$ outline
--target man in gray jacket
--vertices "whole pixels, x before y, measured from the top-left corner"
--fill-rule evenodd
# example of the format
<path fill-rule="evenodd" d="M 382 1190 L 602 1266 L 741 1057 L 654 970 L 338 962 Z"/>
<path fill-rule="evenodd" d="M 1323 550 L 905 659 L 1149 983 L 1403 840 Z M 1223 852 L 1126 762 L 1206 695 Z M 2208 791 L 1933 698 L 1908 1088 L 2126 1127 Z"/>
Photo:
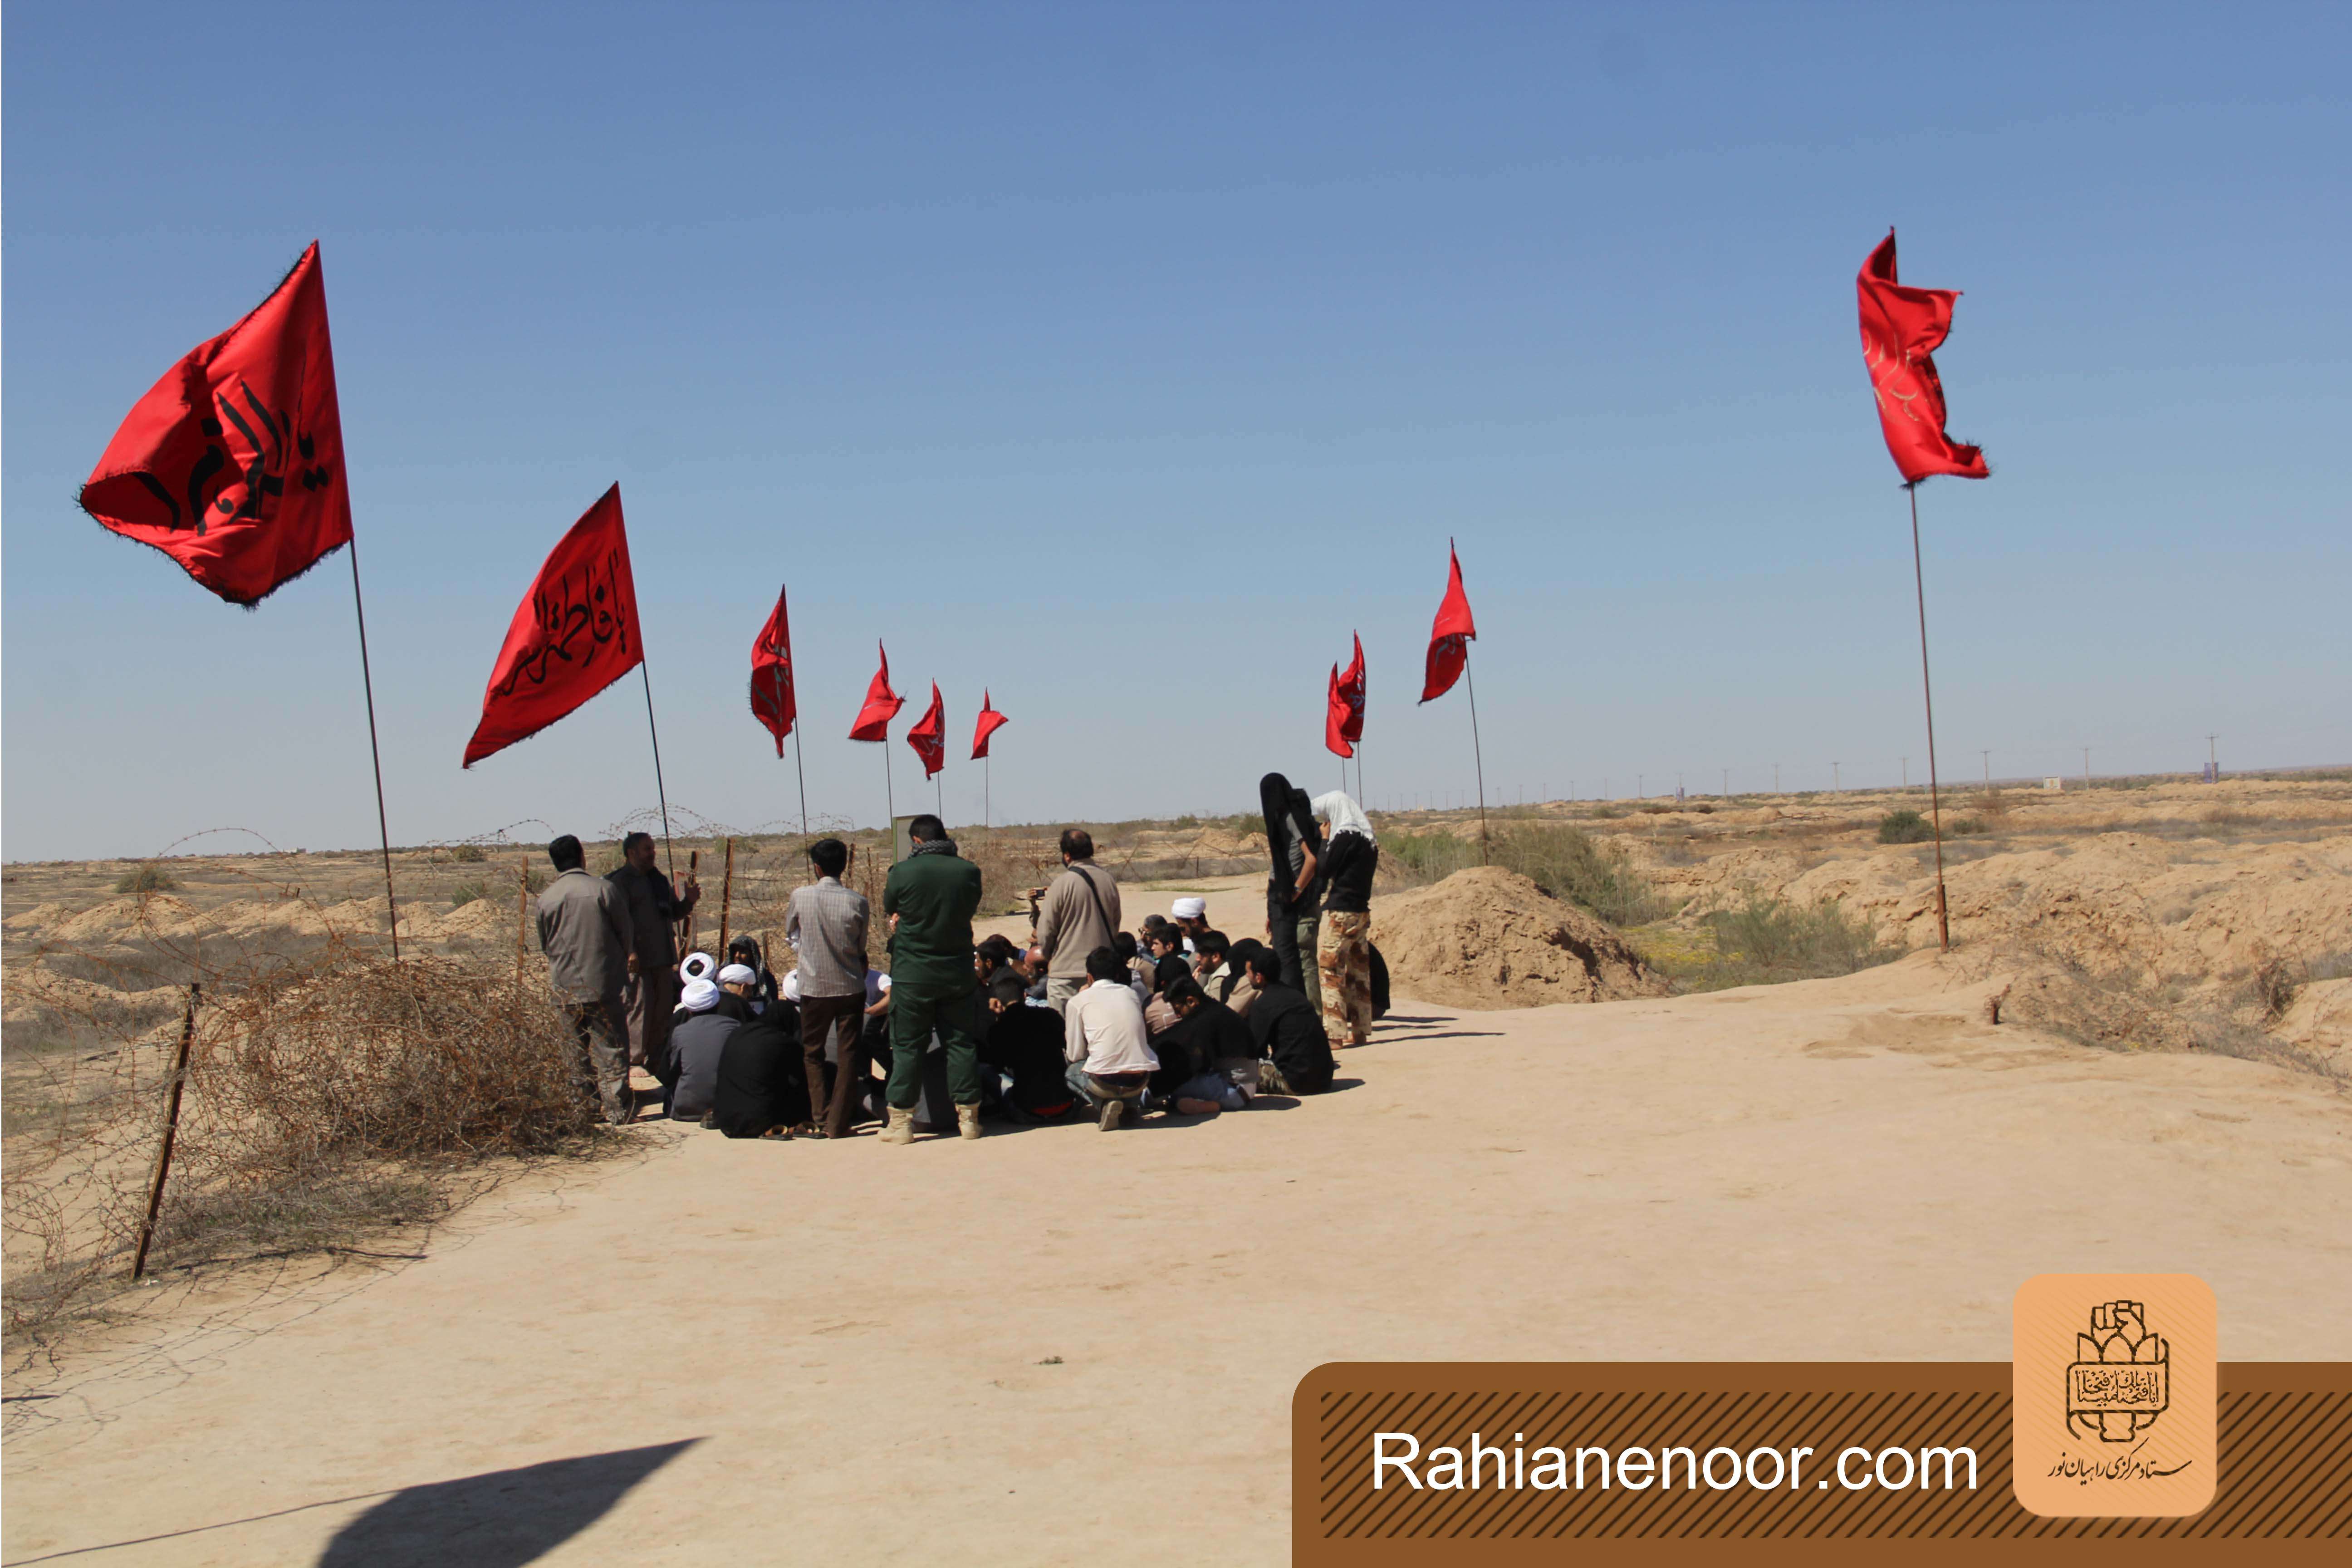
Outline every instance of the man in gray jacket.
<path fill-rule="evenodd" d="M 1066 868 L 1045 890 L 1035 929 L 1036 943 L 1047 960 L 1046 1004 L 1061 1014 L 1069 999 L 1089 984 L 1087 960 L 1095 950 L 1112 946 L 1120 918 L 1119 890 L 1114 876 L 1093 864 L 1094 846 L 1087 831 L 1075 827 L 1064 830 L 1059 847 Z"/>
<path fill-rule="evenodd" d="M 576 1041 L 584 1079 L 593 1079 L 606 1119 L 616 1126 L 633 1121 L 635 1102 L 628 1082 L 628 1045 L 622 998 L 635 937 L 626 901 L 619 888 L 585 871 L 583 848 L 575 836 L 564 835 L 551 842 L 547 851 L 559 874 L 537 900 L 538 934 L 548 963 L 551 987 Z"/>

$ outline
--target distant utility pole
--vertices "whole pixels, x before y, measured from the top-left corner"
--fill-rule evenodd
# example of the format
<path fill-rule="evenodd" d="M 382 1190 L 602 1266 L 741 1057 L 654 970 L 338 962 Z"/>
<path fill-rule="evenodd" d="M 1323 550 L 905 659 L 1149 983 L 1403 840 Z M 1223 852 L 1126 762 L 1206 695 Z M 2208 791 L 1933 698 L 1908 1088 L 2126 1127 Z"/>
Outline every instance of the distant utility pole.
<path fill-rule="evenodd" d="M 1840 770 L 1842 765 L 1838 761 L 1833 761 L 1833 793 L 1842 793 L 1842 780 Z"/>
<path fill-rule="evenodd" d="M 2218 734 L 2209 732 L 2209 773 L 2211 782 L 2219 783 L 2218 753 L 2216 747 Z"/>
<path fill-rule="evenodd" d="M 1980 755 L 1984 761 L 1984 779 L 1987 791 L 1990 790 L 1990 749 L 1980 749 Z"/>
<path fill-rule="evenodd" d="M 1776 795 L 1780 792 L 1780 763 L 1777 762 L 1773 765 L 1773 773 L 1774 781 L 1773 789 Z"/>
<path fill-rule="evenodd" d="M 2082 749 L 2084 755 L 2084 773 L 2086 790 L 2091 784 L 2091 776 L 2089 757 L 2091 749 L 2085 745 Z"/>
<path fill-rule="evenodd" d="M 1642 799 L 1646 798 L 1644 794 L 1645 783 L 1645 775 L 1637 772 L 1637 789 L 1636 799 Z"/>
<path fill-rule="evenodd" d="M 1723 781 L 1723 788 L 1722 793 L 1723 798 L 1728 799 L 1727 767 L 1722 770 Z"/>
<path fill-rule="evenodd" d="M 1907 755 L 1902 759 L 1902 776 L 1903 787 L 1907 790 Z"/>

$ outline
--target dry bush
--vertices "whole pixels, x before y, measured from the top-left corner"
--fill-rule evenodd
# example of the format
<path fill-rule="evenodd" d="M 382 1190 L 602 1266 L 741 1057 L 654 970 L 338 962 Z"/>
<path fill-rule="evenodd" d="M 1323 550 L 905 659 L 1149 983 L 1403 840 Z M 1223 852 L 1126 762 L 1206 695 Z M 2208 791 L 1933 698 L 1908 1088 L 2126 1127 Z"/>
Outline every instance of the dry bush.
<path fill-rule="evenodd" d="M 146 896 L 151 894 L 177 890 L 182 884 L 152 862 L 144 862 L 114 882 L 112 890 L 119 895 Z"/>
<path fill-rule="evenodd" d="M 150 1258 L 150 1270 L 347 1245 L 383 1226 L 433 1218 L 446 1210 L 457 1184 L 482 1179 L 492 1157 L 587 1153 L 610 1145 L 573 1043 L 535 966 L 519 978 L 511 963 L 410 957 L 397 963 L 339 939 L 313 962 L 204 976 L 174 1157 Z M 124 1284 L 142 1222 L 182 1019 L 177 1018 L 106 1048 L 12 1061 L 5 1209 L 9 1334 L 38 1336 L 102 1302 Z M 109 1029 L 96 1013 L 79 1022 L 83 1045 Z"/>

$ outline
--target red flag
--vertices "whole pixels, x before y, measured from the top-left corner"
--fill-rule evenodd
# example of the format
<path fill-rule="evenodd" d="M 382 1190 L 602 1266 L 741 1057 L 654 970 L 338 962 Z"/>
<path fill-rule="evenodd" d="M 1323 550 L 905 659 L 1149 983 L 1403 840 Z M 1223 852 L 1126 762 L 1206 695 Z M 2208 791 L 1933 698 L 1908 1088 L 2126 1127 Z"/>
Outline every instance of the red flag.
<path fill-rule="evenodd" d="M 1360 740 L 1364 717 L 1365 672 L 1360 636 L 1354 639 L 1354 658 L 1345 674 L 1335 664 L 1331 669 L 1327 698 L 1326 748 L 1344 759 L 1353 755 L 1353 743 Z"/>
<path fill-rule="evenodd" d="M 639 621 L 619 489 L 617 482 L 580 518 L 549 555 L 510 622 L 485 694 L 482 717 L 464 752 L 466 767 L 549 726 L 574 710 L 643 661 Z"/>
<path fill-rule="evenodd" d="M 268 297 L 234 327 L 189 352 L 131 407 L 79 493 L 80 505 L 101 527 L 167 552 L 204 586 L 229 603 L 251 606 L 352 538 L 334 373 L 318 244 L 314 241 Z"/>
<path fill-rule="evenodd" d="M 1351 664 L 1338 679 L 1339 695 L 1349 710 L 1341 728 L 1344 738 L 1350 742 L 1360 742 L 1364 721 L 1366 698 L 1366 672 L 1360 635 L 1353 637 L 1354 653 Z"/>
<path fill-rule="evenodd" d="M 1007 716 L 992 709 L 992 699 L 984 688 L 982 707 L 978 716 L 971 755 L 971 760 L 982 760 L 988 757 L 991 739 L 995 731 L 1009 721 Z"/>
<path fill-rule="evenodd" d="M 1449 583 L 1434 622 L 1426 657 L 1424 689 L 1420 701 L 1426 702 L 1444 694 L 1459 679 L 1466 663 L 1466 643 L 1477 635 L 1465 591 L 1458 559 L 1449 542 Z"/>
<path fill-rule="evenodd" d="M 880 657 L 880 668 L 870 682 L 867 693 L 848 737 L 854 741 L 886 742 L 887 726 L 902 707 L 904 700 L 890 689 L 886 648 L 877 641 Z"/>
<path fill-rule="evenodd" d="M 796 695 L 790 642 L 785 590 L 781 588 L 778 604 L 756 638 L 751 655 L 751 705 L 754 716 L 773 736 L 778 758 L 783 756 L 784 742 L 796 721 Z"/>
<path fill-rule="evenodd" d="M 944 719 L 942 700 L 938 686 L 933 682 L 930 706 L 905 736 L 907 742 L 922 761 L 927 780 L 944 767 Z"/>
<path fill-rule="evenodd" d="M 1339 668 L 1335 662 L 1330 666 L 1327 701 L 1326 748 L 1343 759 L 1353 756 L 1353 747 L 1344 734 L 1345 723 L 1349 710 L 1343 698 Z"/>
<path fill-rule="evenodd" d="M 1861 336 L 1887 449 L 1906 481 L 1914 483 L 1937 474 L 1981 479 L 1990 475 L 1979 447 L 1956 442 L 1946 433 L 1947 404 L 1931 354 L 1949 335 L 1957 290 L 1908 288 L 1897 283 L 1895 237 L 1893 229 L 1865 262 L 1857 279 Z"/>

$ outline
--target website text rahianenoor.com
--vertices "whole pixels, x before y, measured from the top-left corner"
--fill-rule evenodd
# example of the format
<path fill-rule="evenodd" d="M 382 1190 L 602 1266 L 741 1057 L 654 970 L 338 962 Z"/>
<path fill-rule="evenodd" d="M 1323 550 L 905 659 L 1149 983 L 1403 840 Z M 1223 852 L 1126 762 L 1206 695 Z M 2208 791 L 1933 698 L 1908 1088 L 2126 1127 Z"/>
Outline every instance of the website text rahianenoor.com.
<path fill-rule="evenodd" d="M 1424 1451 L 1411 1433 L 1380 1432 L 1371 1436 L 1373 1489 L 1409 1486 L 1414 1489 L 1556 1489 L 1669 1488 L 1679 1482 L 1688 1489 L 1780 1490 L 1813 1487 L 1848 1490 L 1977 1489 L 1977 1456 L 1968 1447 L 1757 1447 L 1745 1452 L 1726 1447 L 1524 1447 L 1523 1434 L 1507 1445 L 1488 1445 L 1475 1432 L 1465 1447 L 1440 1446 Z"/>

